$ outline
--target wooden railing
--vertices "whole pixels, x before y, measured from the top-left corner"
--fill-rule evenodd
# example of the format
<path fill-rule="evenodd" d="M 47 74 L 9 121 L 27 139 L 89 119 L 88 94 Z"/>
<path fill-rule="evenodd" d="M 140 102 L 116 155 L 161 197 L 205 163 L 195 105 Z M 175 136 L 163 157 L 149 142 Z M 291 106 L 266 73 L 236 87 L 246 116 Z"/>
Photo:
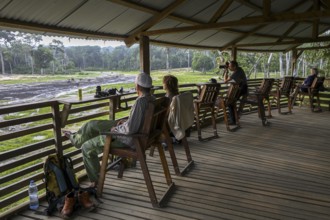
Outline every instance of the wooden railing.
<path fill-rule="evenodd" d="M 43 168 L 43 164 L 44 160 L 48 155 L 56 153 L 60 155 L 64 154 L 70 156 L 73 160 L 75 170 L 79 177 L 84 177 L 85 175 L 81 152 L 73 146 L 62 133 L 63 128 L 76 130 L 86 121 L 93 119 L 112 119 L 124 117 L 128 115 L 128 111 L 136 98 L 136 94 L 126 94 L 128 95 L 106 97 L 101 99 L 87 98 L 77 102 L 76 98 L 65 100 L 58 100 L 20 105 L 0 107 L 0 184 L 1 196 L 0 201 L 1 219 L 14 213 L 21 209 L 25 209 L 28 203 L 28 186 L 31 179 L 35 180 L 38 186 L 40 198 L 44 197 Z M 322 107 L 329 109 L 330 91 L 321 93 Z M 190 91 L 197 97 L 197 87 L 193 84 L 180 85 L 180 91 Z M 249 80 L 249 88 L 252 89 L 260 84 L 262 79 L 257 79 L 253 80 Z M 164 92 L 161 87 L 154 91 L 155 96 L 163 96 Z M 227 85 L 221 84 L 221 93 L 225 93 L 227 89 Z M 221 120 L 223 114 L 220 110 L 218 113 L 218 119 Z M 275 91 L 278 84 L 278 80 L 272 89 Z M 210 118 L 210 113 L 207 113 L 206 118 Z M 251 111 L 251 109 L 247 108 L 243 111 Z M 329 85 L 328 79 L 325 86 Z"/>

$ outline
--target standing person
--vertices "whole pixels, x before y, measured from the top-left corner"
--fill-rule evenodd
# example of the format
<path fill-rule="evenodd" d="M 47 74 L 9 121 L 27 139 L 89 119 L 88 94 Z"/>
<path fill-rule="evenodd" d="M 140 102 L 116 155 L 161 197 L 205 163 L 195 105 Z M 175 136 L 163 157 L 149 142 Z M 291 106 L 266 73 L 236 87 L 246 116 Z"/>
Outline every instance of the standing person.
<path fill-rule="evenodd" d="M 248 93 L 247 79 L 246 75 L 244 71 L 238 64 L 236 61 L 230 61 L 227 68 L 225 68 L 224 77 L 224 83 L 226 83 L 230 81 L 230 80 L 234 80 L 236 82 L 235 83 L 239 84 L 240 90 L 240 92 L 237 98 L 238 99 L 242 98 L 240 102 L 239 113 L 242 111 L 245 103 L 244 103 Z M 232 120 L 228 123 L 232 125 L 236 124 L 236 121 L 234 112 L 234 108 L 233 106 L 229 106 L 229 110 L 230 120 Z M 229 69 L 232 73 L 229 77 L 228 72 Z"/>
<path fill-rule="evenodd" d="M 149 101 L 156 99 L 151 95 L 152 81 L 151 76 L 145 73 L 141 73 L 136 77 L 135 86 L 138 96 L 134 104 L 131 109 L 129 116 L 127 120 L 122 120 L 117 122 L 113 120 L 92 120 L 83 125 L 75 134 L 68 131 L 64 132 L 65 136 L 69 138 L 69 139 L 76 148 L 81 148 L 83 156 L 83 160 L 87 175 L 91 182 L 91 187 L 96 187 L 100 168 L 98 154 L 102 153 L 103 151 L 105 136 L 100 132 L 113 131 L 124 134 L 133 134 L 138 132 L 144 124 L 144 113 L 148 106 Z M 122 138 L 113 139 L 112 146 L 119 147 L 129 146 L 133 148 L 135 147 L 131 138 Z"/>

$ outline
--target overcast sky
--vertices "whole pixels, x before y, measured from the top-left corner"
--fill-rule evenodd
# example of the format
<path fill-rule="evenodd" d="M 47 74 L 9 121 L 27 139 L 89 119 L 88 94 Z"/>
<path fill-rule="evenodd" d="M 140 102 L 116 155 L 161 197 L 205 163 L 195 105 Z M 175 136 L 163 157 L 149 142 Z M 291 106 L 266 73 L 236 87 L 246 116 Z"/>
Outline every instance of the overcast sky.
<path fill-rule="evenodd" d="M 47 45 L 52 42 L 53 39 L 55 39 L 59 40 L 63 42 L 64 46 L 95 46 L 106 47 L 110 46 L 115 47 L 122 45 L 124 45 L 124 43 L 119 41 L 111 41 L 93 40 L 75 39 L 71 39 L 67 37 L 53 37 L 43 36 L 43 44 L 46 45 Z"/>

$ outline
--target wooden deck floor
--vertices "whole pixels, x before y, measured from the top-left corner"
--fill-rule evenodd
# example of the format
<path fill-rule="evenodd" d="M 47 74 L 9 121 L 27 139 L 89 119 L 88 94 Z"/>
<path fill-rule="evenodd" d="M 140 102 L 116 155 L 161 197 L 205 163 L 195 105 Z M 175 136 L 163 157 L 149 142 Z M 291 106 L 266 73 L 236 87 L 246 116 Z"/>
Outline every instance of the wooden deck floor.
<path fill-rule="evenodd" d="M 177 177 L 171 169 L 173 179 L 176 185 L 176 190 L 165 208 L 152 208 L 139 166 L 125 171 L 123 179 L 117 179 L 114 171 L 109 171 L 102 202 L 94 212 L 79 211 L 72 219 L 208 219 L 320 219 L 330 219 L 330 112 L 312 113 L 307 109 L 294 108 L 294 114 L 280 115 L 274 109 L 270 127 L 263 127 L 256 114 L 243 115 L 241 119 L 241 129 L 235 132 L 227 132 L 223 123 L 217 123 L 220 138 L 206 142 L 199 142 L 196 137 L 198 132 L 193 132 L 192 136 L 188 139 L 195 165 L 193 169 L 184 177 Z M 161 193 L 164 189 L 163 178 L 159 172 L 160 168 L 158 153 L 152 158 L 147 157 L 157 193 Z M 43 218 L 27 210 L 13 219 L 20 219 Z M 179 161 L 183 162 L 183 148 L 179 145 L 175 147 Z M 55 216 L 47 219 L 54 219 L 59 218 Z"/>

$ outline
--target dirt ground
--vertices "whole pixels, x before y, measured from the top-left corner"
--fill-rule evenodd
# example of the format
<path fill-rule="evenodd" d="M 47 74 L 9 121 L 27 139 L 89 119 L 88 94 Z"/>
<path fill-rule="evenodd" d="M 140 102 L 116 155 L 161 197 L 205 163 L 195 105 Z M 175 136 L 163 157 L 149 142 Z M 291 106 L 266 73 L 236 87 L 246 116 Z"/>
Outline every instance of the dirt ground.
<path fill-rule="evenodd" d="M 95 87 L 99 85 L 119 83 L 125 82 L 129 83 L 134 82 L 134 76 L 114 75 L 115 76 L 96 77 L 98 78 L 90 79 L 77 80 L 73 79 L 69 80 L 55 81 L 43 83 L 39 83 L 17 84 L 13 85 L 3 84 L 0 83 L 0 106 L 2 105 L 24 103 L 54 99 L 63 95 L 73 92 L 77 91 L 78 88 L 86 89 L 87 88 Z M 115 88 L 115 86 L 112 87 Z"/>

